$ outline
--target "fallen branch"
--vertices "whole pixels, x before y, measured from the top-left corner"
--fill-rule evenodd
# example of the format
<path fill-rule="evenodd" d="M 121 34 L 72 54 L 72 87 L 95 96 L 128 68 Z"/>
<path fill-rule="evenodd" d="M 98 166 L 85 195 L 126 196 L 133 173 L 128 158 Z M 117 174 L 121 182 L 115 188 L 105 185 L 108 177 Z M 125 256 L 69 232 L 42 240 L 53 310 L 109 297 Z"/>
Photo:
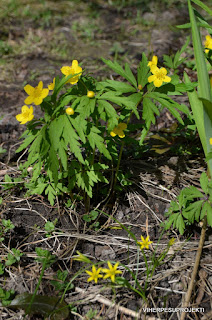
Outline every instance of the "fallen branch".
<path fill-rule="evenodd" d="M 187 308 L 189 304 L 190 300 L 194 285 L 195 280 L 199 266 L 201 256 L 204 243 L 207 226 L 207 216 L 205 215 L 201 232 L 198 249 L 196 255 L 196 257 L 193 270 L 187 292 L 185 298 L 185 300 L 182 307 L 185 308 Z M 186 316 L 186 312 L 182 312 L 180 320 L 184 320 Z"/>

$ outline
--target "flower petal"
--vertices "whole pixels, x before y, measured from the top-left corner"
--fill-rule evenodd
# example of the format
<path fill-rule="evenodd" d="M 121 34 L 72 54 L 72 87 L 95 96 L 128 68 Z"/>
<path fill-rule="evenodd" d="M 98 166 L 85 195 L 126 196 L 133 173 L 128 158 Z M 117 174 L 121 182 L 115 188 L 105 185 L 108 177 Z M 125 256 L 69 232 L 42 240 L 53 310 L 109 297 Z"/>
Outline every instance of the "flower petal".
<path fill-rule="evenodd" d="M 36 105 L 40 105 L 43 101 L 44 100 L 40 97 L 36 97 L 34 100 L 34 104 Z"/>
<path fill-rule="evenodd" d="M 78 67 L 78 61 L 77 60 L 73 60 L 72 63 L 72 67 L 74 68 Z"/>
<path fill-rule="evenodd" d="M 161 68 L 160 71 L 163 75 L 166 75 L 167 74 L 167 70 L 165 68 Z"/>
<path fill-rule="evenodd" d="M 67 76 L 71 74 L 71 67 L 67 66 L 63 66 L 61 69 L 61 72 L 65 75 Z"/>
<path fill-rule="evenodd" d="M 40 81 L 37 87 L 38 87 L 38 89 L 42 91 L 43 87 L 43 83 L 44 82 Z"/>
<path fill-rule="evenodd" d="M 43 99 L 48 96 L 49 91 L 50 90 L 46 88 L 42 90 L 41 97 Z"/>
<path fill-rule="evenodd" d="M 27 97 L 24 101 L 25 104 L 29 105 L 34 102 L 34 100 L 33 95 L 32 97 L 31 95 Z"/>
<path fill-rule="evenodd" d="M 172 79 L 168 76 L 165 76 L 163 80 L 165 82 L 170 82 L 171 80 Z"/>
<path fill-rule="evenodd" d="M 156 76 L 154 75 L 152 75 L 148 77 L 148 81 L 149 83 L 153 82 L 156 78 Z"/>
<path fill-rule="evenodd" d="M 35 89 L 34 90 L 34 86 L 33 88 L 32 86 L 28 84 L 28 86 L 27 84 L 24 88 L 25 92 L 29 95 L 32 95 L 33 94 Z"/>
<path fill-rule="evenodd" d="M 162 85 L 163 81 L 157 78 L 154 80 L 154 83 L 155 87 L 160 87 Z"/>

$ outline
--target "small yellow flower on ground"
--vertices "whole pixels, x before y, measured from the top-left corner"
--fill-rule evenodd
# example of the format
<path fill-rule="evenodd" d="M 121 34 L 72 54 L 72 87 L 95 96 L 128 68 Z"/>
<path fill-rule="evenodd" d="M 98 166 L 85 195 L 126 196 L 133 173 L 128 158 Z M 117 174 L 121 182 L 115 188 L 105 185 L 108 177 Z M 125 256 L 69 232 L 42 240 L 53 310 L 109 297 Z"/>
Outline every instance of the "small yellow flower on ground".
<path fill-rule="evenodd" d="M 43 89 L 43 83 L 41 80 L 38 85 L 35 88 L 30 85 L 26 85 L 24 88 L 25 92 L 29 95 L 25 100 L 24 102 L 29 105 L 29 104 L 33 103 L 36 105 L 40 105 L 43 101 L 44 98 L 48 96 L 49 90 L 47 89 Z"/>
<path fill-rule="evenodd" d="M 31 105 L 30 108 L 28 106 L 24 105 L 21 110 L 22 113 L 17 115 L 16 114 L 16 119 L 21 123 L 19 124 L 24 124 L 29 121 L 31 121 L 34 117 L 33 112 L 33 108 Z"/>
<path fill-rule="evenodd" d="M 157 66 L 158 61 L 158 57 L 154 55 L 151 61 L 150 60 L 147 66 L 151 67 L 150 68 L 150 70 L 153 66 Z"/>
<path fill-rule="evenodd" d="M 95 281 L 96 284 L 98 282 L 98 278 L 102 278 L 103 277 L 100 273 L 102 269 L 102 268 L 95 269 L 97 268 L 93 265 L 92 267 L 92 271 L 90 271 L 86 270 L 86 273 L 90 276 L 87 280 L 87 282 L 94 281 Z"/>
<path fill-rule="evenodd" d="M 93 98 L 95 95 L 96 94 L 92 91 L 87 91 L 87 97 L 89 98 Z"/>
<path fill-rule="evenodd" d="M 141 240 L 143 240 L 141 242 L 137 242 L 140 246 L 141 250 L 142 249 L 144 248 L 149 249 L 149 245 L 153 242 L 151 241 L 149 241 L 149 236 L 145 237 L 147 238 L 145 240 L 143 236 L 141 236 Z"/>
<path fill-rule="evenodd" d="M 77 75 L 69 79 L 67 82 L 71 82 L 69 83 L 74 84 L 78 82 L 79 78 L 80 77 L 82 72 L 82 69 L 79 65 L 78 67 L 78 62 L 77 60 L 73 60 L 72 62 L 72 66 L 64 66 L 61 68 L 61 72 L 67 77 L 67 76 L 77 74 L 79 75 Z M 79 74 L 77 73 L 81 73 Z"/>
<path fill-rule="evenodd" d="M 175 238 L 171 238 L 169 241 L 168 246 L 173 246 L 175 242 Z"/>
<path fill-rule="evenodd" d="M 73 257 L 73 260 L 80 261 L 86 263 L 91 263 L 91 260 L 84 255 L 78 251 L 76 251 L 78 255 L 79 256 Z"/>
<path fill-rule="evenodd" d="M 54 90 L 55 84 L 55 78 L 54 78 L 52 83 L 49 84 L 48 87 L 49 90 Z"/>
<path fill-rule="evenodd" d="M 152 66 L 151 68 L 151 72 L 154 74 L 150 76 L 149 75 L 148 80 L 150 83 L 153 82 L 155 87 L 159 87 L 162 86 L 163 82 L 170 82 L 171 80 L 171 78 L 167 76 L 167 70 L 164 68 L 160 68 L 160 69 L 156 66 Z"/>
<path fill-rule="evenodd" d="M 124 132 L 123 131 L 127 128 L 127 124 L 125 123 L 119 123 L 118 126 L 113 129 L 110 133 L 111 136 L 114 137 L 117 135 L 121 138 L 124 138 L 125 136 Z"/>
<path fill-rule="evenodd" d="M 209 51 L 208 49 L 212 49 L 212 39 L 210 35 L 207 35 L 206 37 L 206 41 L 204 43 L 205 48 L 208 48 L 206 49 L 205 50 L 206 55 Z"/>
<path fill-rule="evenodd" d="M 210 138 L 209 141 L 210 145 L 212 145 L 212 138 Z"/>
<path fill-rule="evenodd" d="M 73 108 L 70 107 L 66 109 L 66 113 L 69 115 L 74 115 L 74 111 Z"/>
<path fill-rule="evenodd" d="M 104 275 L 104 279 L 109 278 L 111 278 L 111 281 L 114 282 L 115 282 L 115 278 L 116 274 L 120 274 L 123 273 L 119 270 L 117 270 L 119 263 L 118 261 L 113 267 L 112 264 L 111 265 L 110 261 L 107 262 L 108 264 L 109 269 L 102 269 L 102 272 L 106 273 L 105 277 Z"/>

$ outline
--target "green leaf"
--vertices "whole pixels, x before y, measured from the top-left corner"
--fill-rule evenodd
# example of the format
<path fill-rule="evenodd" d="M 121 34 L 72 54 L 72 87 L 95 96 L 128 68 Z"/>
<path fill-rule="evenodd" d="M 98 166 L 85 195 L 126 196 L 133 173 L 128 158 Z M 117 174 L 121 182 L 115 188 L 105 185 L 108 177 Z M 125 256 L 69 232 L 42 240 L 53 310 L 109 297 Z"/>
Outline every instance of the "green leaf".
<path fill-rule="evenodd" d="M 146 65 L 148 65 L 148 61 L 146 56 L 145 53 L 142 53 L 142 60 L 139 65 L 139 67 L 137 71 L 137 77 L 138 85 L 140 84 L 142 87 L 143 89 L 145 86 L 148 82 L 148 77 L 150 74 L 150 68 Z"/>
<path fill-rule="evenodd" d="M 190 0 L 188 0 L 188 5 L 191 24 L 192 32 L 192 37 L 193 43 L 194 53 L 197 69 L 198 80 L 199 88 L 199 96 L 202 98 L 212 102 L 212 99 L 210 83 L 206 62 L 204 55 L 202 46 L 202 42 L 193 9 Z M 204 120 L 205 138 L 206 140 L 207 152 L 205 153 L 206 157 L 208 153 L 212 151 L 212 146 L 211 146 L 209 141 L 212 136 L 212 129 L 211 120 L 206 111 L 205 108 L 207 108 L 205 105 L 203 110 L 204 116 Z M 208 162 L 208 166 L 211 176 L 212 174 L 212 160 L 211 158 Z"/>
<path fill-rule="evenodd" d="M 135 88 L 137 88 L 137 82 L 127 62 L 125 65 L 125 72 L 128 78 L 126 79 L 130 79 L 128 81 L 133 85 L 134 85 Z"/>
<path fill-rule="evenodd" d="M 207 148 L 205 132 L 204 125 L 203 105 L 199 99 L 196 91 L 195 89 L 191 92 L 187 92 L 190 104 L 193 114 L 197 128 L 201 142 L 205 155 L 207 155 Z M 186 85 L 187 84 L 191 84 L 191 82 L 187 74 L 185 73 L 184 72 L 184 77 Z"/>
<path fill-rule="evenodd" d="M 107 80 L 104 82 L 99 82 L 105 87 L 106 87 L 114 89 L 119 92 L 122 93 L 138 92 L 137 91 L 134 87 L 133 87 L 127 83 L 122 82 L 113 80 Z"/>
<path fill-rule="evenodd" d="M 64 320 L 68 318 L 69 314 L 68 306 L 64 301 L 60 302 L 60 297 L 48 296 L 36 295 L 31 306 L 31 314 L 35 314 L 40 315 L 51 320 Z M 34 294 L 24 293 L 23 294 L 17 295 L 11 302 L 8 307 L 9 307 L 13 309 L 22 309 L 26 311 L 29 308 L 31 300 Z"/>
<path fill-rule="evenodd" d="M 85 143 L 86 141 L 85 135 L 84 132 L 86 132 L 87 126 L 87 121 L 84 119 L 83 119 L 80 115 L 75 118 L 69 117 L 69 121 L 70 121 L 72 125 L 75 129 L 79 136 L 82 142 Z"/>
<path fill-rule="evenodd" d="M 196 188 L 197 187 L 192 186 L 188 187 L 184 189 L 183 188 L 183 192 L 182 190 L 184 196 L 186 196 L 186 199 L 189 200 L 193 200 L 195 198 L 202 198 L 205 196 Z"/>
<path fill-rule="evenodd" d="M 194 218 L 198 223 L 200 214 L 202 207 L 202 203 L 203 205 L 204 200 L 200 200 L 192 203 L 185 209 L 184 209 L 182 213 L 185 218 L 190 222 L 192 223 L 194 222 Z"/>
<path fill-rule="evenodd" d="M 212 10 L 206 5 L 201 1 L 199 0 L 192 0 L 192 2 L 193 2 L 199 6 L 204 10 L 210 14 L 212 17 Z"/>
<path fill-rule="evenodd" d="M 92 149 L 95 149 L 93 148 L 97 147 L 100 153 L 104 154 L 104 155 L 107 159 L 111 160 L 111 156 L 104 143 L 104 138 L 98 134 L 101 133 L 95 126 L 91 127 L 89 134 L 87 136 L 89 143 Z"/>
<path fill-rule="evenodd" d="M 98 100 L 98 107 L 100 115 L 100 118 L 102 118 L 102 112 L 103 114 L 104 110 L 108 118 L 108 130 L 111 131 L 114 127 L 118 125 L 118 116 L 115 109 L 108 101 L 104 100 Z"/>
<path fill-rule="evenodd" d="M 36 137 L 37 137 L 38 133 L 34 134 L 34 135 L 29 133 L 28 131 L 28 134 L 24 141 L 23 142 L 20 146 L 16 151 L 16 153 L 18 153 L 22 151 L 24 148 L 25 150 L 27 146 L 33 142 Z"/>
<path fill-rule="evenodd" d="M 183 235 L 185 228 L 185 224 L 182 216 L 179 214 L 177 219 L 176 222 L 176 227 L 179 231 L 181 235 Z"/>
<path fill-rule="evenodd" d="M 64 130 L 63 134 L 64 140 L 67 146 L 69 143 L 70 149 L 78 160 L 82 163 L 84 163 L 84 159 L 83 159 L 80 147 L 79 137 L 78 137 L 69 120 L 67 115 L 64 115 L 63 120 L 64 118 Z"/>
<path fill-rule="evenodd" d="M 127 80 L 136 87 L 137 87 L 135 78 L 134 78 L 128 64 L 125 65 L 125 72 L 124 69 L 116 62 L 117 61 L 113 62 L 109 60 L 105 60 L 107 59 L 102 58 L 103 62 L 107 65 L 118 74 L 120 75 Z"/>
<path fill-rule="evenodd" d="M 52 206 L 54 205 L 54 201 L 56 196 L 56 192 L 54 188 L 53 188 L 51 184 L 49 184 L 47 188 L 45 190 L 45 195 L 48 195 L 48 199 L 49 201 Z"/>
<path fill-rule="evenodd" d="M 212 227 L 212 209 L 211 204 L 208 203 L 207 208 L 207 221 L 209 226 Z"/>
<path fill-rule="evenodd" d="M 200 183 L 201 187 L 205 194 L 208 194 L 208 178 L 206 173 L 204 171 L 201 175 L 200 179 Z"/>

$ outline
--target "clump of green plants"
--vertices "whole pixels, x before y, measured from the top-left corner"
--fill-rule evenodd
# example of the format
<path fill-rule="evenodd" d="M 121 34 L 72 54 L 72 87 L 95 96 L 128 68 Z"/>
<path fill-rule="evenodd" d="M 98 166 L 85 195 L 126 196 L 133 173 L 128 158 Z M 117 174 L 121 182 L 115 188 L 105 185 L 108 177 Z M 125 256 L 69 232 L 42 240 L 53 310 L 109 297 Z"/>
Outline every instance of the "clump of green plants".
<path fill-rule="evenodd" d="M 196 84 L 184 84 L 175 71 L 181 61 L 181 55 L 186 47 L 187 43 L 176 55 L 170 71 L 162 67 L 157 66 L 158 60 L 157 56 L 153 56 L 152 60 L 148 61 L 144 52 L 135 77 L 132 72 L 128 63 L 123 69 L 118 63 L 103 59 L 104 63 L 123 78 L 123 82 L 113 80 L 97 81 L 83 70 L 77 60 L 73 60 L 72 65 L 61 67 L 62 78 L 56 76 L 48 87 L 44 89 L 42 80 L 35 88 L 28 84 L 23 88 L 29 96 L 24 100 L 25 104 L 16 118 L 22 125 L 27 123 L 27 129 L 21 137 L 25 139 L 16 152 L 20 152 L 28 148 L 28 158 L 23 165 L 23 169 L 30 170 L 30 179 L 24 184 L 30 194 L 45 194 L 52 205 L 58 196 L 66 194 L 72 200 L 81 197 L 84 202 L 87 214 L 89 212 L 90 200 L 93 196 L 94 190 L 98 184 L 107 187 L 109 195 L 114 193 L 120 180 L 126 175 L 120 171 L 121 160 L 125 146 L 130 145 L 142 145 L 151 125 L 164 107 L 182 124 L 184 123 L 178 109 L 189 116 L 189 111 L 187 107 L 174 101 L 171 96 L 193 89 Z M 44 114 L 42 118 L 36 119 L 34 115 L 34 109 L 40 107 Z M 135 125 L 131 122 L 132 113 L 145 124 Z M 140 138 L 136 137 L 135 133 L 141 131 Z M 168 71 L 173 75 L 168 76 Z"/>

